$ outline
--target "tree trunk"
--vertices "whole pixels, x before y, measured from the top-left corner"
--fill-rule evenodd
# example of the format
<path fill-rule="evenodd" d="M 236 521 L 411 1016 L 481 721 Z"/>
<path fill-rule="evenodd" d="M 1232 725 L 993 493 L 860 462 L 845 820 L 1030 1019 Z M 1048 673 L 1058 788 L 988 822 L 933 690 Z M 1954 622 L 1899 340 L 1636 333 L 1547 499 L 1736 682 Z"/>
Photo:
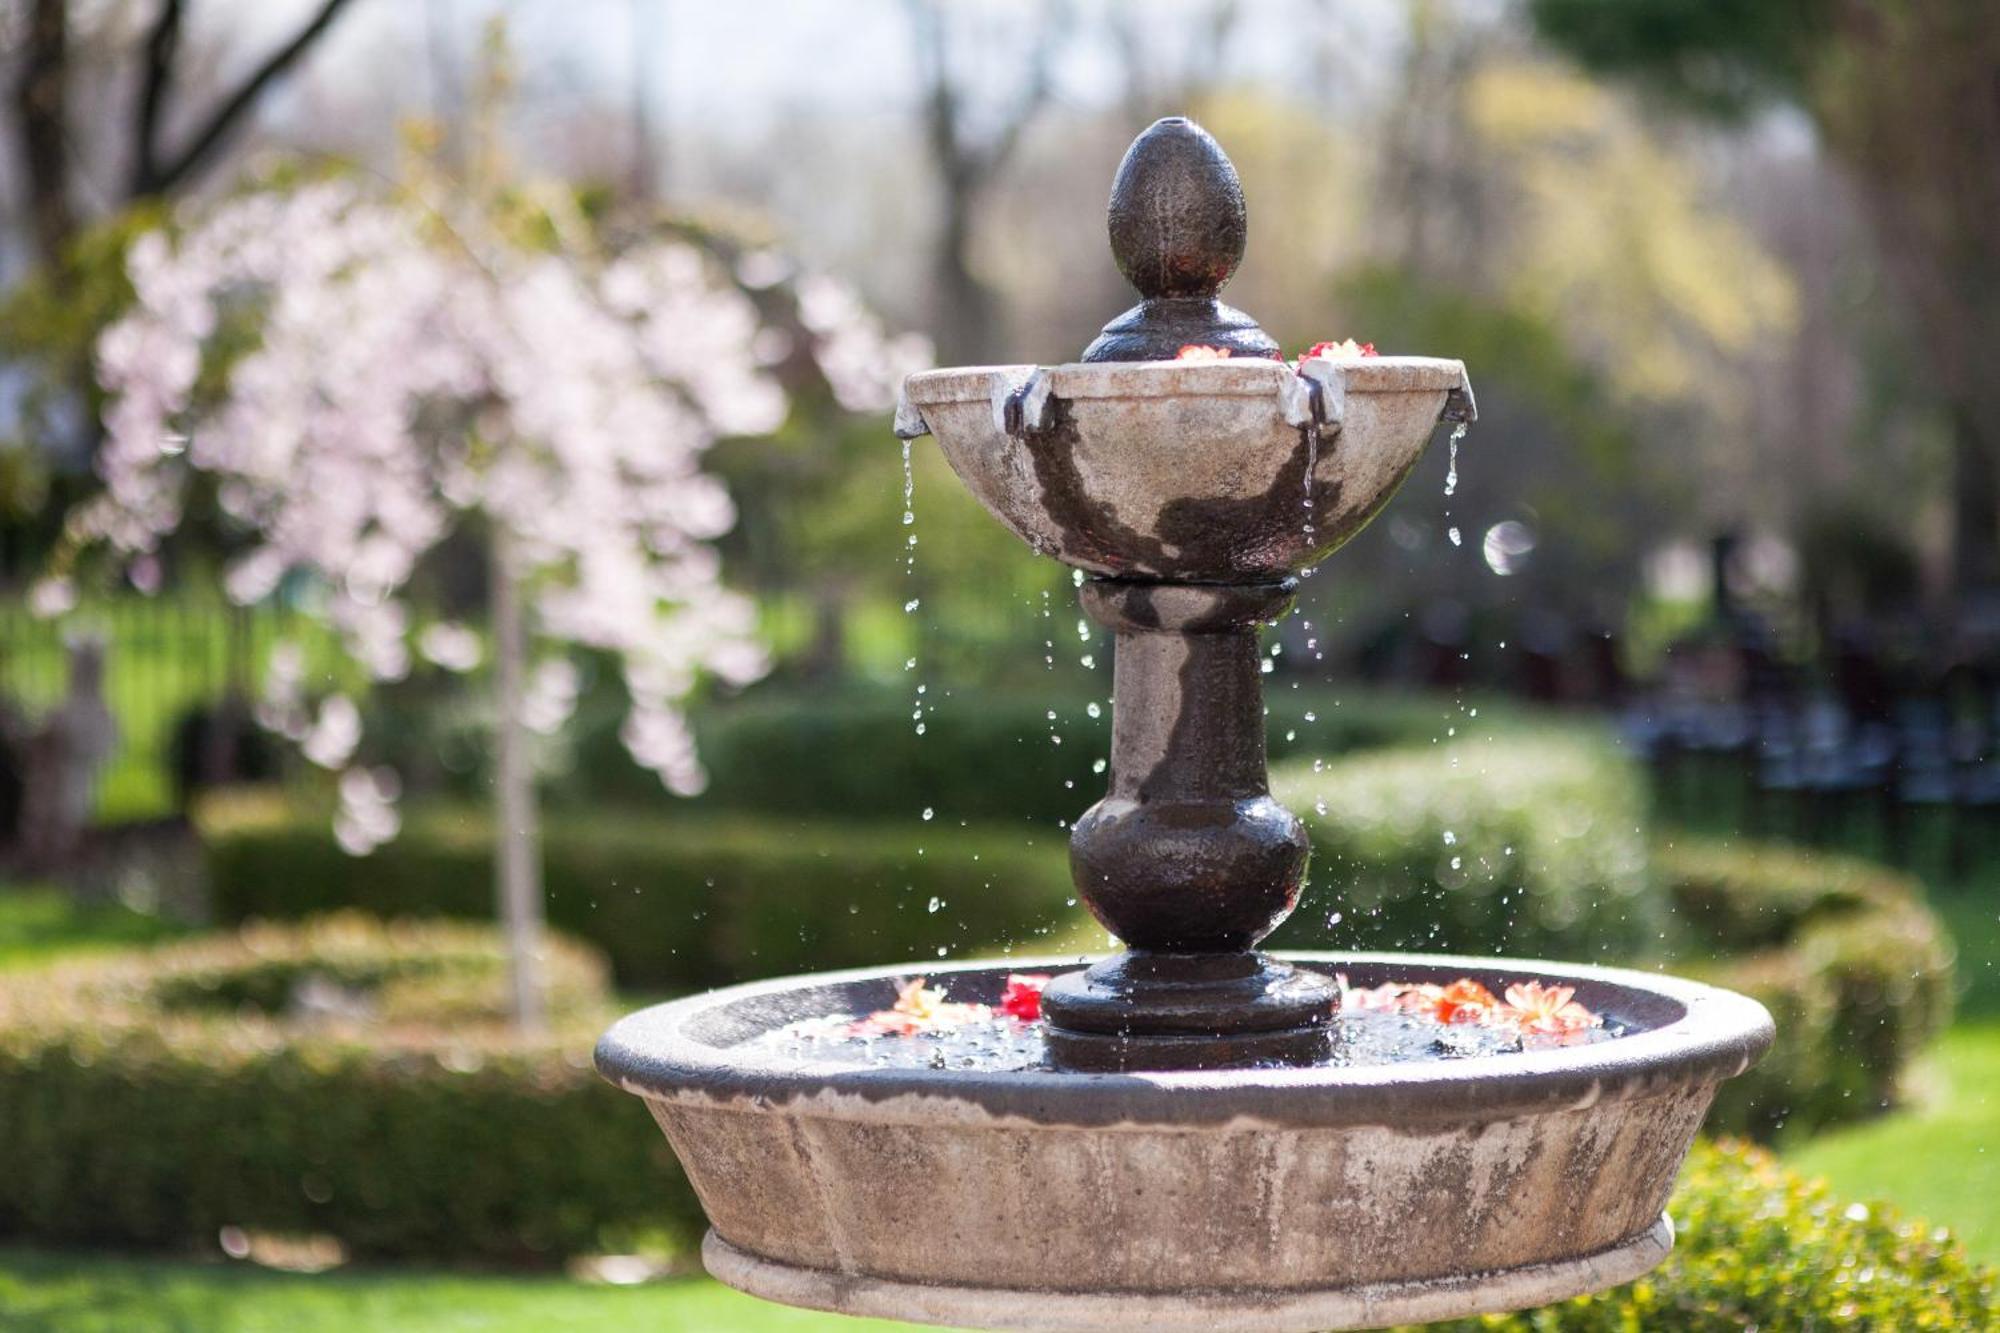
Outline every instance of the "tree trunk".
<path fill-rule="evenodd" d="M 948 180 L 945 218 L 934 262 L 935 311 L 931 322 L 941 361 L 946 365 L 989 364 L 1000 355 L 995 297 L 972 269 L 972 223 L 977 185 Z"/>
<path fill-rule="evenodd" d="M 1813 111 L 1831 153 L 1847 164 L 1866 204 L 1887 273 L 1910 313 L 1915 369 L 1949 412 L 1953 459 L 1952 592 L 1962 609 L 2000 597 L 2000 391 L 1992 372 L 1993 350 L 2000 335 L 2000 28 L 1993 23 L 1991 0 L 1927 0 L 1922 5 L 1837 7 L 1837 37 L 1846 59 L 1829 62 L 1815 84 Z"/>
<path fill-rule="evenodd" d="M 1952 406 L 1953 497 L 1952 584 L 1960 601 L 2000 593 L 2000 471 L 1995 465 L 1996 441 L 1985 437 L 1988 431 L 2000 431 L 2000 422 L 1984 421 L 1974 407 L 1961 402 Z"/>
<path fill-rule="evenodd" d="M 27 18 L 17 81 L 13 90 L 32 229 L 40 259 L 58 276 L 76 223 L 70 196 L 67 105 L 68 49 L 66 0 L 35 0 Z"/>
<path fill-rule="evenodd" d="M 540 1031 L 546 1024 L 546 999 L 541 964 L 544 906 L 533 772 L 527 732 L 522 720 L 526 639 L 508 534 L 496 528 L 491 550 L 491 595 L 495 641 L 496 723 L 496 886 L 499 914 L 504 926 L 509 957 L 512 1018 L 523 1031 Z"/>

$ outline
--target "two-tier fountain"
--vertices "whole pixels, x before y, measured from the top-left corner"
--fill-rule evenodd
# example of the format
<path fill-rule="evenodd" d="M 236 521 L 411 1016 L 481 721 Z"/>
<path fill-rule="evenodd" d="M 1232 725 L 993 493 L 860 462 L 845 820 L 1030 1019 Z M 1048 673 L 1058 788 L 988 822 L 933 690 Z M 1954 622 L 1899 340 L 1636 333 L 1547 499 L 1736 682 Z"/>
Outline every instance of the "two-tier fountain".
<path fill-rule="evenodd" d="M 880 1043 L 794 1039 L 889 1005 L 909 978 L 925 975 L 959 1001 L 997 1003 L 1012 966 L 900 966 L 752 984 L 655 1007 L 615 1024 L 596 1052 L 604 1075 L 648 1102 L 712 1221 L 704 1262 L 724 1282 L 787 1304 L 988 1329 L 1357 1329 L 1535 1305 L 1629 1280 L 1656 1265 L 1672 1245 L 1664 1200 L 1719 1082 L 1748 1068 L 1772 1039 L 1769 1015 L 1747 998 L 1674 979 L 1614 969 L 1417 955 L 1267 957 L 1254 948 L 1297 904 L 1309 850 L 1302 823 L 1268 794 L 1257 631 L 1290 608 L 1296 577 L 1360 530 L 1404 481 L 1440 422 L 1470 420 L 1474 402 L 1461 362 L 1412 357 L 1284 359 L 1255 322 L 1216 299 L 1244 252 L 1245 212 L 1236 173 L 1210 135 L 1178 117 L 1154 124 L 1127 152 L 1110 197 L 1112 252 L 1143 298 L 1070 365 L 951 368 L 911 376 L 896 426 L 905 439 L 930 434 L 982 505 L 1034 548 L 1084 572 L 1083 607 L 1116 635 L 1110 791 L 1076 823 L 1070 851 L 1078 893 L 1126 950 L 1048 984 L 1040 1022 L 961 1060 L 884 1058 Z M 1386 982 L 1559 983 L 1607 1024 L 1596 1040 L 1445 1059 L 1377 1063 L 1349 1051 L 1336 975 L 1356 992 Z"/>

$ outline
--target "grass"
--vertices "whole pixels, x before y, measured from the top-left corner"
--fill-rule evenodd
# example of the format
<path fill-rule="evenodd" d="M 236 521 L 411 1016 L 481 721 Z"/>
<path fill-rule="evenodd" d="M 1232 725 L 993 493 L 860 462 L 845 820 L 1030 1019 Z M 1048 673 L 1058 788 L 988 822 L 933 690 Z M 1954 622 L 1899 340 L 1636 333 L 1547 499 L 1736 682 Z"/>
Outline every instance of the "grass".
<path fill-rule="evenodd" d="M 823 1333 L 899 1329 L 905 1325 L 813 1314 L 756 1301 L 709 1281 L 689 1280 L 628 1287 L 585 1284 L 559 1277 L 486 1276 L 381 1270 L 308 1276 L 275 1272 L 238 1263 L 145 1260 L 0 1249 L 0 1325 L 12 1333 L 344 1333 L 359 1329 L 377 1333 L 537 1333 L 558 1328 L 569 1333 L 618 1333 L 641 1328 L 661 1333 Z"/>
<path fill-rule="evenodd" d="M 37 718 L 60 702 L 67 688 L 67 638 L 78 633 L 102 638 L 106 645 L 104 697 L 119 729 L 118 748 L 98 778 L 94 815 L 103 822 L 157 817 L 172 812 L 171 755 L 174 729 L 191 708 L 221 699 L 233 673 L 253 682 L 279 639 L 299 641 L 316 667 L 331 660 L 328 633 L 296 613 L 267 606 L 244 611 L 201 598 L 122 595 L 92 601 L 59 619 L 38 618 L 17 602 L 0 603 L 0 698 Z"/>
<path fill-rule="evenodd" d="M 1976 1260 L 2000 1264 L 2000 1022 L 1990 1020 L 1957 1027 L 1948 1032 L 1920 1069 L 1916 1105 L 1882 1119 L 1815 1138 L 1786 1155 L 1787 1163 L 1808 1175 L 1825 1177 L 1841 1197 L 1890 1199 L 1909 1213 L 1953 1230 Z"/>
<path fill-rule="evenodd" d="M 60 889 L 0 886 L 0 966 L 13 967 L 37 963 L 65 954 L 147 944 L 184 933 L 185 928 L 152 915 L 118 905 L 81 905 Z"/>
<path fill-rule="evenodd" d="M 1891 1199 L 1910 1213 L 1954 1230 L 1976 1259 L 2000 1264 L 2000 900 L 1989 873 L 1981 882 L 1962 885 L 1932 901 L 1959 946 L 1960 1020 L 1921 1065 L 1912 1081 L 1913 1105 L 1887 1117 L 1809 1140 L 1787 1155 L 1788 1163 L 1811 1175 L 1825 1176 L 1841 1196 Z"/>
<path fill-rule="evenodd" d="M 1958 948 L 1957 971 L 1961 990 L 1957 1017 L 1962 1023 L 2000 1021 L 2000 878 L 1961 887 L 1952 893 L 1933 897 L 1931 906 L 1943 919 Z"/>

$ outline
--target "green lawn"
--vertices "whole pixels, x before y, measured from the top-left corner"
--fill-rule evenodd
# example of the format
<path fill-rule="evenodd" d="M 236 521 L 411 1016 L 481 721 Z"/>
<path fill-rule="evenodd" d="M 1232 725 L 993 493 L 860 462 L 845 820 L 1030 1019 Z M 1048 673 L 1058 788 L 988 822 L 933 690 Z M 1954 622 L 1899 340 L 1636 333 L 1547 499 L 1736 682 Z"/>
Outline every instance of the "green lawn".
<path fill-rule="evenodd" d="M 1935 901 L 1959 946 L 1958 971 L 1963 986 L 1959 1024 L 1948 1032 L 1913 1080 L 1913 1106 L 1882 1119 L 1815 1138 L 1787 1154 L 1788 1163 L 1810 1174 L 1825 1176 L 1841 1196 L 1891 1199 L 1911 1213 L 1955 1230 L 1976 1258 L 2000 1264 L 2000 896 L 1989 884 L 1968 885 Z"/>
<path fill-rule="evenodd" d="M 1934 898 L 1932 906 L 1943 918 L 1958 948 L 1957 969 L 1961 992 L 1958 1017 L 1961 1022 L 2000 1020 L 2000 878 L 1963 886 L 1952 894 Z"/>
<path fill-rule="evenodd" d="M 308 1276 L 277 1273 L 241 1264 L 150 1261 L 0 1249 L 0 1327 L 12 1333 L 430 1333 L 541 1333 L 545 1330 L 616 1333 L 639 1328 L 658 1333 L 799 1333 L 898 1329 L 905 1325 L 813 1314 L 759 1302 L 702 1279 L 628 1287 L 589 1285 L 557 1277 L 535 1278 L 399 1272 L 388 1270 Z"/>
<path fill-rule="evenodd" d="M 98 779 L 94 817 L 105 822 L 156 817 L 173 811 L 170 763 L 174 729 L 190 708 L 220 699 L 233 671 L 244 672 L 246 686 L 257 680 L 274 644 L 284 638 L 301 644 L 313 669 L 332 671 L 336 661 L 329 632 L 295 612 L 267 606 L 241 611 L 214 600 L 191 597 L 148 598 L 132 594 L 92 600 L 60 619 L 41 619 L 16 602 L 0 602 L 0 697 L 35 718 L 60 702 L 67 686 L 67 638 L 81 633 L 106 642 L 104 696 L 120 731 L 118 747 Z"/>
<path fill-rule="evenodd" d="M 21 966 L 65 954 L 150 943 L 184 933 L 184 929 L 158 917 L 116 905 L 80 906 L 65 892 L 55 889 L 10 886 L 0 882 L 0 966 Z"/>
<path fill-rule="evenodd" d="M 1840 1196 L 1890 1199 L 1912 1214 L 1953 1229 L 1976 1259 L 2000 1264 L 2000 1023 L 1988 1021 L 1953 1028 L 1925 1064 L 1918 1082 L 1918 1105 L 1883 1119 L 1818 1137 L 1787 1154 L 1787 1163 L 1811 1175 L 1825 1176 Z"/>

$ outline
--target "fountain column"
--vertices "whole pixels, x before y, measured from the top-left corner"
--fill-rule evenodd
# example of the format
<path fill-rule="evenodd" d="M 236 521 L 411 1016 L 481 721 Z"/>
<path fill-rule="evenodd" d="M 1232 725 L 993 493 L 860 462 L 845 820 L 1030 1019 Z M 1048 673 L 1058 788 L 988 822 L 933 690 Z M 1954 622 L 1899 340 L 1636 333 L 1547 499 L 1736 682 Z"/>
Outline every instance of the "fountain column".
<path fill-rule="evenodd" d="M 1309 845 L 1302 823 L 1269 795 L 1257 631 L 1290 608 L 1296 584 L 1201 585 L 1097 579 L 1083 586 L 1086 613 L 1116 634 L 1111 772 L 1108 794 L 1076 823 L 1071 842 L 1072 873 L 1081 899 L 1128 950 L 1084 972 L 1060 976 L 1043 997 L 1052 1059 L 1064 1067 L 1090 1069 L 1219 1067 L 1252 1063 L 1312 1063 L 1327 1056 L 1337 994 L 1331 981 L 1251 952 L 1297 904 Z"/>

